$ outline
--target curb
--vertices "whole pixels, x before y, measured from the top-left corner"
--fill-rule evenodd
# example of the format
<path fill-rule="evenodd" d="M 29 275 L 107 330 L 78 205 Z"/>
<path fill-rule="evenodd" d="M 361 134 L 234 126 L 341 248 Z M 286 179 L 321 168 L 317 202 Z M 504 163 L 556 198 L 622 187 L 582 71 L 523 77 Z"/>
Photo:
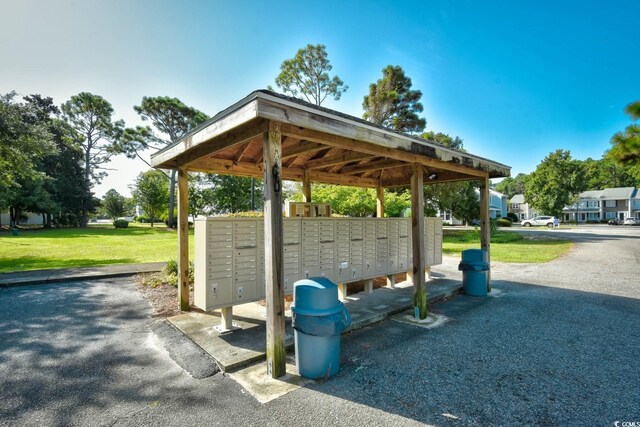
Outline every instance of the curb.
<path fill-rule="evenodd" d="M 63 269 L 59 271 L 51 270 L 35 270 L 30 273 L 34 274 L 30 277 L 28 272 L 15 273 L 24 277 L 4 277 L 0 276 L 0 288 L 4 288 L 31 285 L 39 285 L 80 280 L 92 280 L 108 278 L 123 277 L 131 276 L 143 273 L 150 273 L 162 271 L 166 263 L 147 263 L 145 264 L 139 264 L 126 270 L 114 271 L 108 271 L 110 267 L 97 267 L 98 270 L 102 268 L 107 271 L 95 271 L 97 268 L 88 268 L 83 272 L 81 268 L 71 270 Z M 14 275 L 11 273 L 6 273 L 7 276 Z M 116 270 L 119 268 L 114 266 L 113 269 Z"/>

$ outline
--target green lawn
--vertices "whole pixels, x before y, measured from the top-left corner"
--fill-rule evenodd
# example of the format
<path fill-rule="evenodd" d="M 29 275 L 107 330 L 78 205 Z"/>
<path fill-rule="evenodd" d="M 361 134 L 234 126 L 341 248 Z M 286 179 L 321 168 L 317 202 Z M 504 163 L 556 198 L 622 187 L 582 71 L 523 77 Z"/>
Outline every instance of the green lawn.
<path fill-rule="evenodd" d="M 514 232 L 498 231 L 491 237 L 491 260 L 512 263 L 541 263 L 550 261 L 567 253 L 573 246 L 572 241 L 556 239 L 533 239 L 522 236 Z M 461 251 L 467 249 L 480 248 L 479 232 L 475 231 L 451 230 L 444 230 L 443 253 L 449 255 L 460 255 Z"/>
<path fill-rule="evenodd" d="M 125 229 L 115 229 L 110 225 L 92 225 L 84 229 L 60 229 L 20 231 L 19 236 L 12 236 L 10 232 L 0 232 L 0 272 L 5 272 L 57 268 L 91 266 L 124 263 L 163 262 L 177 258 L 177 232 L 168 230 L 162 225 L 152 228 L 147 224 L 131 224 Z M 516 233 L 499 231 L 492 237 L 491 256 L 492 260 L 505 262 L 518 263 L 530 262 L 534 263 L 547 262 L 568 252 L 572 246 L 571 242 L 564 240 L 530 240 Z M 463 249 L 480 248 L 479 233 L 475 231 L 445 230 L 443 252 L 449 255 L 459 255 Z M 194 239 L 190 237 L 190 256 L 193 260 L 193 245 Z"/>
<path fill-rule="evenodd" d="M 177 232 L 166 228 L 163 224 L 158 224 L 152 229 L 149 224 L 131 224 L 127 229 L 116 229 L 109 225 L 92 225 L 84 229 L 66 229 L 28 230 L 20 231 L 19 236 L 12 236 L 10 232 L 0 232 L 0 272 L 7 272 L 40 269 L 77 267 L 126 263 L 163 262 L 177 258 Z M 193 259 L 193 238 L 190 238 L 190 255 Z M 193 229 L 189 232 L 193 236 Z"/>

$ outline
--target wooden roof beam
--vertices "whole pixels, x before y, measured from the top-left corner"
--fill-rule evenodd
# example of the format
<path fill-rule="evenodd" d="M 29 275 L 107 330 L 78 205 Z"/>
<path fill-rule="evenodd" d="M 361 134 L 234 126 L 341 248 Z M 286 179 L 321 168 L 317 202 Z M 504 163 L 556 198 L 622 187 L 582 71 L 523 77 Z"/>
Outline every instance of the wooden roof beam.
<path fill-rule="evenodd" d="M 349 166 L 342 168 L 340 171 L 341 174 L 356 174 L 369 171 L 376 170 L 381 170 L 408 166 L 406 162 L 395 160 L 390 160 L 387 159 L 374 162 L 365 163 L 361 165 Z"/>
<path fill-rule="evenodd" d="M 410 163 L 419 163 L 427 166 L 445 170 L 449 170 L 479 177 L 487 177 L 489 173 L 484 171 L 454 163 L 431 158 L 405 150 L 377 145 L 354 139 L 327 133 L 283 123 L 281 126 L 281 132 L 294 137 L 304 139 L 308 141 L 320 142 L 326 145 L 392 159 L 404 161 Z"/>
<path fill-rule="evenodd" d="M 334 166 L 352 162 L 364 160 L 368 160 L 376 157 L 369 154 L 366 154 L 355 152 L 346 151 L 338 155 L 306 161 L 304 165 L 306 169 L 319 169 L 331 166 Z"/>
<path fill-rule="evenodd" d="M 307 141 L 301 141 L 299 144 L 284 148 L 283 147 L 282 160 L 297 156 L 307 153 L 317 151 L 328 148 L 328 147 L 320 143 Z"/>
<path fill-rule="evenodd" d="M 261 120 L 251 126 L 242 128 L 234 129 L 224 133 L 219 136 L 195 146 L 190 149 L 183 154 L 177 157 L 176 162 L 178 166 L 184 167 L 188 167 L 193 163 L 204 157 L 211 157 L 218 153 L 231 147 L 245 143 L 260 135 L 268 129 L 268 122 L 265 120 Z M 190 144 L 189 137 L 182 142 L 185 144 Z"/>

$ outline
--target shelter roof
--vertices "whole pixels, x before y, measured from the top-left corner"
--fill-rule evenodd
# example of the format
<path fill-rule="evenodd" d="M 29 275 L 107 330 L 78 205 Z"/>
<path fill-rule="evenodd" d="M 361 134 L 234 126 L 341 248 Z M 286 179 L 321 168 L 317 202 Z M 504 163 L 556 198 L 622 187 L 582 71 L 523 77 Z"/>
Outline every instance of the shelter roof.
<path fill-rule="evenodd" d="M 220 112 L 176 143 L 151 155 L 153 167 L 170 169 L 185 168 L 189 170 L 243 176 L 263 177 L 263 133 L 278 129 L 282 136 L 282 178 L 301 181 L 306 173 L 313 182 L 371 187 L 381 185 L 385 187 L 409 185 L 412 163 L 423 165 L 429 183 L 510 176 L 510 167 L 469 153 L 448 148 L 434 142 L 384 128 L 359 118 L 266 90 L 258 90 Z"/>

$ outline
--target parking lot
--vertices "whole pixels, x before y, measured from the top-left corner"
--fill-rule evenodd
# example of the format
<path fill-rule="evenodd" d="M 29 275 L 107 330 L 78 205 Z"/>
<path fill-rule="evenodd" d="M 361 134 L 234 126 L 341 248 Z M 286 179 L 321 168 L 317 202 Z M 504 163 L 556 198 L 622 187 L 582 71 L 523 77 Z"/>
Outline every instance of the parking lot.
<path fill-rule="evenodd" d="M 198 381 L 192 378 L 171 360 L 151 329 L 151 309 L 128 278 L 29 286 L 0 289 L 0 425 L 415 425 L 612 425 L 616 421 L 640 422 L 640 278 L 640 227 L 580 226 L 572 229 L 514 228 L 516 232 L 535 234 L 541 238 L 567 237 L 577 243 L 568 255 L 547 264 L 515 264 L 492 263 L 493 295 L 484 299 L 461 296 L 431 308 L 449 319 L 441 328 L 426 329 L 391 320 L 342 336 L 342 373 L 328 380 L 316 382 L 262 406 L 229 377 L 219 374 Z M 460 278 L 456 258 L 448 257 L 442 266 L 434 269 L 434 277 Z"/>

